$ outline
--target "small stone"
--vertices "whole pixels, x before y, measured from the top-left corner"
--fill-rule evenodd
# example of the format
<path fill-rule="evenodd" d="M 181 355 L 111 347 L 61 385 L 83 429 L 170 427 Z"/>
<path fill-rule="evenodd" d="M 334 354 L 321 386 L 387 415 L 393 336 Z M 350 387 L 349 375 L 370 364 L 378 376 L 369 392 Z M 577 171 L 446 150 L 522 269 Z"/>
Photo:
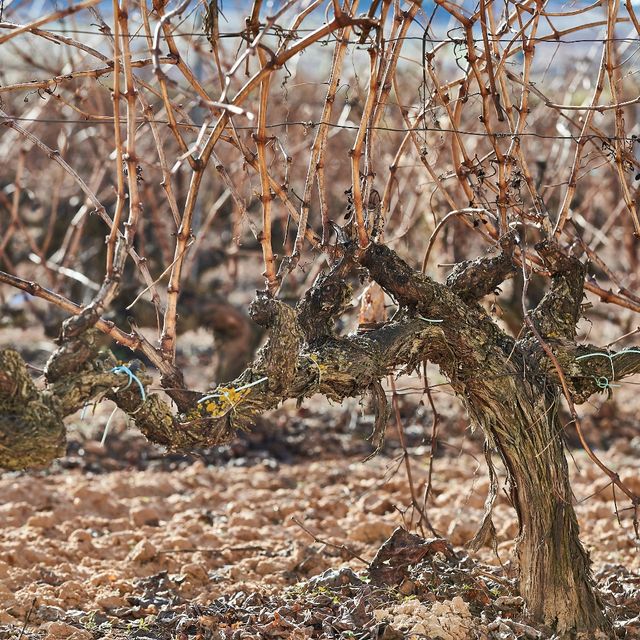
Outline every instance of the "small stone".
<path fill-rule="evenodd" d="M 362 584 L 362 581 L 352 569 L 348 567 L 344 567 L 337 569 L 328 569 L 321 574 L 310 578 L 308 582 L 308 589 L 329 588 L 337 588 L 349 585 L 357 586 Z"/>
<path fill-rule="evenodd" d="M 395 527 L 394 524 L 381 520 L 373 520 L 359 523 L 350 530 L 350 538 L 357 541 L 367 543 L 372 543 L 385 540 L 391 535 Z"/>
<path fill-rule="evenodd" d="M 185 550 L 189 549 L 193 547 L 193 541 L 185 537 L 179 536 L 170 536 L 165 539 L 166 548 L 174 550 Z"/>
<path fill-rule="evenodd" d="M 37 616 L 40 620 L 45 621 L 56 621 L 64 618 L 66 614 L 65 610 L 61 608 L 56 606 L 46 605 L 42 605 L 37 608 Z"/>
<path fill-rule="evenodd" d="M 106 593 L 95 598 L 95 603 L 103 609 L 106 610 L 114 609 L 127 606 L 127 602 L 124 598 L 117 594 L 113 593 Z"/>
<path fill-rule="evenodd" d="M 404 633 L 395 629 L 390 625 L 385 628 L 381 640 L 402 640 L 406 637 Z"/>
<path fill-rule="evenodd" d="M 149 506 L 143 506 L 130 509 L 129 518 L 133 526 L 140 527 L 145 525 L 154 526 L 158 526 L 160 518 L 158 510 Z"/>
<path fill-rule="evenodd" d="M 524 601 L 522 597 L 518 596 L 500 596 L 494 601 L 494 605 L 497 609 L 502 611 L 508 609 L 522 609 L 524 605 Z"/>
<path fill-rule="evenodd" d="M 20 621 L 8 613 L 1 610 L 0 611 L 0 624 L 4 624 L 11 625 L 11 624 L 18 625 Z"/>
<path fill-rule="evenodd" d="M 201 564 L 195 563 L 189 563 L 181 566 L 181 573 L 184 575 L 189 577 L 192 583 L 199 583 L 204 584 L 209 581 L 208 574 L 205 568 Z"/>
<path fill-rule="evenodd" d="M 51 512 L 41 512 L 43 513 L 38 513 L 30 517 L 26 522 L 27 526 L 37 528 L 41 528 L 45 529 L 53 527 L 55 524 L 55 518 Z"/>
<path fill-rule="evenodd" d="M 61 584 L 58 591 L 58 597 L 65 602 L 66 605 L 72 605 L 76 606 L 81 604 L 86 598 L 86 589 L 79 581 L 69 580 Z"/>
<path fill-rule="evenodd" d="M 106 518 L 116 518 L 122 516 L 122 512 L 125 508 L 123 503 L 113 499 L 109 493 L 95 490 L 82 483 L 70 493 L 75 508 L 79 511 L 86 511 L 94 513 Z"/>
<path fill-rule="evenodd" d="M 144 563 L 154 558 L 157 552 L 156 548 L 152 543 L 145 539 L 144 539 L 137 543 L 127 556 L 128 561 Z"/>
<path fill-rule="evenodd" d="M 76 529 L 69 535 L 69 541 L 75 548 L 83 551 L 83 555 L 87 555 L 95 549 L 93 542 L 93 537 L 89 531 L 82 529 Z"/>
<path fill-rule="evenodd" d="M 80 629 L 62 622 L 55 621 L 45 625 L 46 633 L 44 640 L 92 640 L 93 636 L 90 632 Z"/>
<path fill-rule="evenodd" d="M 81 544 L 92 541 L 92 537 L 88 530 L 82 529 L 76 529 L 71 533 L 69 537 L 69 541 L 77 544 Z"/>
<path fill-rule="evenodd" d="M 230 527 L 228 534 L 231 537 L 243 542 L 255 541 L 261 538 L 259 531 L 255 527 L 240 526 L 235 527 Z"/>
<path fill-rule="evenodd" d="M 413 594 L 415 590 L 415 583 L 411 580 L 405 578 L 398 588 L 398 591 L 402 594 L 406 596 Z"/>
<path fill-rule="evenodd" d="M 112 584 L 118 579 L 118 575 L 112 571 L 104 571 L 98 573 L 91 577 L 89 581 L 92 585 L 97 587 Z"/>
<path fill-rule="evenodd" d="M 228 526 L 233 527 L 250 527 L 255 528 L 265 525 L 264 518 L 260 518 L 257 514 L 250 512 L 235 513 L 229 517 Z"/>
<path fill-rule="evenodd" d="M 357 505 L 359 510 L 366 513 L 372 513 L 376 515 L 383 515 L 386 513 L 393 511 L 393 504 L 388 493 L 380 490 L 376 490 L 367 493 L 359 499 Z M 345 502 L 341 500 L 340 504 L 345 504 Z"/>
<path fill-rule="evenodd" d="M 632 470 L 626 470 L 621 473 L 620 476 L 621 481 L 625 486 L 636 494 L 640 493 L 640 474 L 637 473 L 637 468 Z"/>
<path fill-rule="evenodd" d="M 282 561 L 274 559 L 263 559 L 258 562 L 255 568 L 255 571 L 257 574 L 262 576 L 275 574 L 283 569 Z"/>

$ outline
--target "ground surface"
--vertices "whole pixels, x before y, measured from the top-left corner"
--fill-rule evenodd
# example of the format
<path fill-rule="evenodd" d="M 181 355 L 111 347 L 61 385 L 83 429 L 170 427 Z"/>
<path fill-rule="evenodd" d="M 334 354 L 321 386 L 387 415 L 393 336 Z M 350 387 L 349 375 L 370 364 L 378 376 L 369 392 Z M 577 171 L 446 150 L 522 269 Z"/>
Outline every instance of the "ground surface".
<path fill-rule="evenodd" d="M 163 454 L 115 417 L 104 447 L 99 442 L 110 409 L 73 421 L 68 456 L 45 472 L 0 474 L 0 639 L 33 638 L 87 640 L 91 638 L 386 638 L 548 638 L 548 629 L 530 626 L 514 593 L 511 555 L 518 526 L 503 491 L 494 510 L 499 560 L 489 548 L 467 556 L 463 546 L 478 528 L 488 487 L 480 436 L 469 432 L 465 417 L 443 387 L 434 396 L 442 417 L 427 514 L 433 528 L 451 544 L 437 543 L 432 548 L 410 538 L 386 557 L 386 571 L 366 570 L 382 544 L 400 526 L 418 533 L 400 445 L 392 425 L 383 453 L 369 460 L 371 419 L 357 401 L 339 408 L 315 399 L 299 410 L 290 404 L 266 417 L 255 430 L 228 447 L 189 457 Z M 622 511 L 617 523 L 612 489 L 582 451 L 574 449 L 571 467 L 583 539 L 592 556 L 597 577 L 620 637 L 640 638 L 640 558 L 628 511 Z M 639 492 L 640 430 L 635 412 L 616 400 L 585 407 L 588 436 L 634 489 Z M 410 392 L 400 400 L 416 495 L 421 503 L 428 470 L 431 415 Z M 30 359 L 37 364 L 42 355 L 34 342 Z"/>

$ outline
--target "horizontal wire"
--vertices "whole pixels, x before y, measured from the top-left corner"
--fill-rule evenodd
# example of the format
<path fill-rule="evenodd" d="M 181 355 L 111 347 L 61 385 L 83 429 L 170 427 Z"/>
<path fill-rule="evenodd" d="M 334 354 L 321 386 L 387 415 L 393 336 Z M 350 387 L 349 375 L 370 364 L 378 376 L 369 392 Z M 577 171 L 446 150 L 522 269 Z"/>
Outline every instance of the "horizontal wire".
<path fill-rule="evenodd" d="M 636 42 L 640 43 L 640 37 L 611 37 L 566 39 L 553 37 L 553 33 L 546 36 L 539 36 L 532 38 L 526 38 L 527 42 L 538 43 L 561 44 L 620 42 L 631 43 Z M 406 35 L 393 38 L 384 38 L 385 42 L 408 41 L 423 41 L 430 44 L 442 44 L 446 43 L 459 44 L 468 42 L 465 37 L 458 37 L 436 38 Z M 54 33 L 84 35 L 93 35 L 107 37 L 112 37 L 113 33 L 109 32 L 75 29 L 42 29 L 38 28 L 33 29 Z M 299 29 L 294 31 L 279 28 L 272 31 L 271 35 L 278 35 L 289 36 L 298 33 L 312 33 L 315 29 Z M 237 32 L 223 32 L 216 34 L 217 38 L 251 38 L 245 30 Z M 208 37 L 208 33 L 197 31 L 199 32 L 173 32 L 171 37 Z M 502 43 L 509 42 L 513 39 L 506 35 L 498 38 L 489 36 L 488 41 L 494 43 Z M 120 34 L 131 39 L 136 38 L 148 38 L 145 33 L 133 33 L 131 34 Z M 338 40 L 340 36 L 336 36 L 330 39 L 320 39 L 317 43 L 328 42 Z M 484 37 L 472 38 L 473 43 L 484 42 Z M 361 44 L 359 40 L 349 40 L 347 44 Z M 516 38 L 516 34 L 511 34 Z"/>
<path fill-rule="evenodd" d="M 492 134 L 469 130 L 423 126 L 413 129 L 417 132 L 426 131 L 436 133 L 454 133 L 478 137 L 495 138 L 510 138 L 531 137 L 554 140 L 587 140 L 592 139 L 605 141 L 617 141 L 636 142 L 640 140 L 636 135 L 624 136 L 604 136 L 596 134 L 576 135 L 553 135 L 534 132 L 523 132 L 518 134 L 507 132 L 496 132 Z M 114 119 L 109 117 L 97 120 L 83 119 L 77 119 L 29 118 L 17 116 L 0 116 L 0 124 L 4 121 L 40 122 L 50 124 L 85 124 L 89 125 L 113 123 Z M 302 126 L 310 129 L 321 125 L 348 130 L 359 130 L 359 125 L 338 124 L 324 121 L 285 121 L 276 123 L 267 123 L 265 128 L 279 128 L 291 126 Z M 366 127 L 370 130 L 403 133 L 408 132 L 407 128 L 384 126 Z M 196 129 L 200 129 L 203 124 L 180 122 L 176 122 L 178 126 Z M 255 130 L 258 126 L 234 125 L 237 130 Z M 137 119 L 135 124 L 144 124 L 151 121 L 144 119 Z M 165 120 L 154 120 L 154 124 L 170 124 Z M 215 124 L 209 124 L 206 128 L 210 129 L 214 128 Z"/>
<path fill-rule="evenodd" d="M 639 142 L 640 138 L 636 135 L 624 136 L 604 136 L 596 134 L 576 135 L 553 135 L 534 132 L 523 132 L 518 134 L 507 132 L 496 132 L 492 134 L 476 131 L 448 128 L 422 126 L 414 129 L 417 133 L 425 131 L 435 133 L 454 133 L 478 137 L 493 138 L 499 139 L 529 137 L 553 140 L 589 140 Z M 38 122 L 48 124 L 84 124 L 89 125 L 110 124 L 114 122 L 114 118 L 106 117 L 98 120 L 80 119 L 29 118 L 17 116 L 0 116 L 0 125 L 4 121 Z M 359 125 L 338 124 L 324 121 L 285 121 L 276 123 L 266 123 L 268 129 L 292 126 L 302 126 L 310 129 L 321 125 L 348 130 L 359 130 Z M 404 133 L 408 132 L 407 128 L 383 126 L 367 127 L 368 130 Z M 196 129 L 202 128 L 203 124 L 180 122 L 176 122 L 177 126 Z M 237 130 L 255 130 L 258 126 L 234 125 Z M 166 125 L 170 123 L 165 120 L 152 120 L 156 124 Z M 151 121 L 146 119 L 137 119 L 135 124 L 144 124 Z M 211 124 L 205 128 L 212 129 L 217 125 Z"/>

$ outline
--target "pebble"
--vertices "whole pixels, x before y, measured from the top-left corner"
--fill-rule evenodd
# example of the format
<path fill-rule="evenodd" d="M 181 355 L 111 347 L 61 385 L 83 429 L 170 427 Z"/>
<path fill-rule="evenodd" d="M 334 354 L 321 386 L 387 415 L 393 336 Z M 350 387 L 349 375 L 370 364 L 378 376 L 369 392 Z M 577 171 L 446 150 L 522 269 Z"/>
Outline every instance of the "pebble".
<path fill-rule="evenodd" d="M 184 575 L 189 577 L 192 583 L 196 583 L 205 584 L 209 579 L 207 571 L 201 564 L 197 563 L 189 563 L 181 566 L 181 573 Z"/>
<path fill-rule="evenodd" d="M 135 546 L 130 552 L 127 557 L 127 561 L 142 563 L 146 562 L 154 558 L 157 552 L 156 548 L 150 541 L 143 539 L 135 545 Z"/>
<path fill-rule="evenodd" d="M 98 595 L 95 599 L 95 603 L 100 607 L 105 610 L 115 609 L 119 607 L 123 607 L 128 604 L 126 600 L 121 596 L 117 594 L 113 593 L 106 593 L 102 595 Z"/>
<path fill-rule="evenodd" d="M 372 520 L 359 523 L 348 530 L 350 538 L 359 542 L 370 543 L 378 541 L 383 541 L 389 537 L 395 528 L 393 523 L 382 520 Z"/>
<path fill-rule="evenodd" d="M 283 570 L 284 568 L 282 560 L 274 559 L 263 559 L 256 564 L 255 571 L 257 574 L 263 576 L 273 574 Z"/>
<path fill-rule="evenodd" d="M 45 529 L 53 527 L 56 523 L 56 519 L 51 512 L 44 512 L 33 515 L 29 518 L 26 523 L 28 527 L 41 528 Z"/>
<path fill-rule="evenodd" d="M 160 516 L 159 512 L 156 508 L 149 506 L 144 506 L 140 507 L 135 507 L 130 510 L 129 515 L 129 519 L 132 525 L 136 527 L 140 527 L 145 525 L 154 526 L 154 527 L 159 525 Z"/>
<path fill-rule="evenodd" d="M 43 640 L 92 640 L 93 636 L 90 632 L 80 629 L 62 622 L 54 621 L 45 625 L 46 634 Z"/>

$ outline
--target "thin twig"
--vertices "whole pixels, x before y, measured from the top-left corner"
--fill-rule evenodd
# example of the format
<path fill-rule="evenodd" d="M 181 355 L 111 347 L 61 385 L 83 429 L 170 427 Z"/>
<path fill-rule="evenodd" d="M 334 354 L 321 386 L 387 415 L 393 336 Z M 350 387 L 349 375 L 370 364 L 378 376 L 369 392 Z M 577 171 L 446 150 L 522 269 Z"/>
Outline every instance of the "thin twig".
<path fill-rule="evenodd" d="M 336 544 L 319 537 L 311 531 L 294 516 L 290 519 L 316 542 L 331 548 L 338 550 L 347 554 L 352 558 L 354 558 L 360 561 L 367 566 L 369 566 L 370 562 L 366 560 L 348 546 L 344 544 Z"/>

